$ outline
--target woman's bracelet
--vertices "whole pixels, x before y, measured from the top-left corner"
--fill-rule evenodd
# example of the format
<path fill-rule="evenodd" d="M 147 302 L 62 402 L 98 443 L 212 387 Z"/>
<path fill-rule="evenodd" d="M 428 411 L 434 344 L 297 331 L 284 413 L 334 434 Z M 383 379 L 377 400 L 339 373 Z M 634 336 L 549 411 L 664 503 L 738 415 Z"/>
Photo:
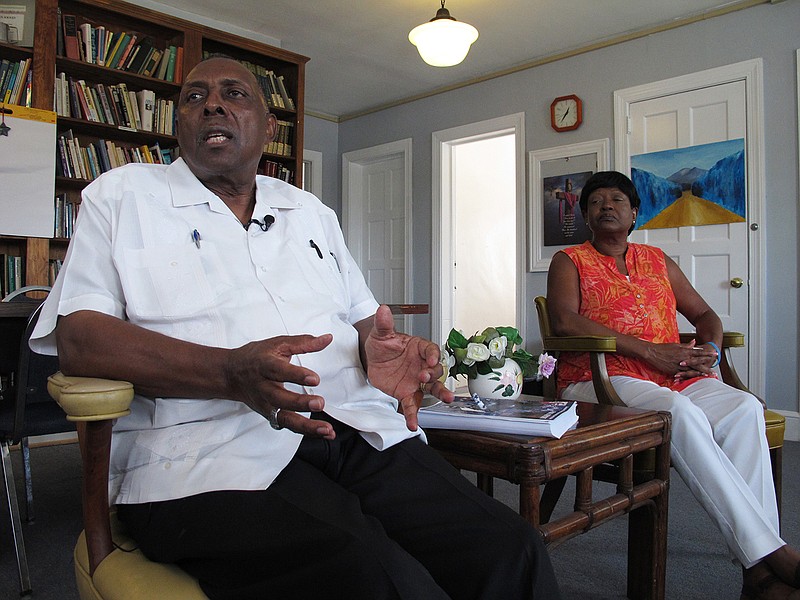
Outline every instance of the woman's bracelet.
<path fill-rule="evenodd" d="M 714 342 L 710 341 L 703 343 L 709 345 L 713 347 L 717 354 L 715 362 L 711 365 L 711 369 L 719 365 L 720 363 L 721 357 L 720 348 Z"/>

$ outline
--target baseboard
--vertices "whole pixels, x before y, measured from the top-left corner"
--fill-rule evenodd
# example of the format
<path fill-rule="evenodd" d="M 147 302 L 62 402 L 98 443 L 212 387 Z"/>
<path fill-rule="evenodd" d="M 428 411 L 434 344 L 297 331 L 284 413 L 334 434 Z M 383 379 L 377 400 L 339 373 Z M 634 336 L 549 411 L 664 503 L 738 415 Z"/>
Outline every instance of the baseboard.
<path fill-rule="evenodd" d="M 774 411 L 784 416 L 786 420 L 786 427 L 784 439 L 788 441 L 800 441 L 800 412 L 796 411 L 790 411 L 776 410 Z"/>

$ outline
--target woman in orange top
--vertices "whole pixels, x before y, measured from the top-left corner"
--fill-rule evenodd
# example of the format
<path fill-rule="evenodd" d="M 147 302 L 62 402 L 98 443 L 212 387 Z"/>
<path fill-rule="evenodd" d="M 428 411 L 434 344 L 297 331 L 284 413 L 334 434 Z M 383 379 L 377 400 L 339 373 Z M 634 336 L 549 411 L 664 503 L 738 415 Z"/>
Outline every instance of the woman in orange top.
<path fill-rule="evenodd" d="M 614 335 L 618 352 L 607 357 L 608 370 L 616 392 L 628 406 L 672 412 L 672 463 L 722 533 L 733 555 L 744 566 L 742 599 L 800 599 L 800 554 L 779 537 L 778 513 L 764 428 L 763 407 L 754 396 L 721 383 L 712 370 L 718 363 L 722 331 L 721 320 L 695 290 L 675 262 L 657 248 L 628 242 L 628 235 L 634 228 L 640 201 L 631 179 L 618 172 L 600 172 L 592 176 L 582 188 L 580 208 L 594 239 L 556 254 L 550 264 L 547 295 L 552 327 L 557 335 Z M 587 354 L 561 353 L 558 385 L 565 399 L 596 401 Z M 681 345 L 675 311 L 682 313 L 696 329 L 696 340 Z"/>

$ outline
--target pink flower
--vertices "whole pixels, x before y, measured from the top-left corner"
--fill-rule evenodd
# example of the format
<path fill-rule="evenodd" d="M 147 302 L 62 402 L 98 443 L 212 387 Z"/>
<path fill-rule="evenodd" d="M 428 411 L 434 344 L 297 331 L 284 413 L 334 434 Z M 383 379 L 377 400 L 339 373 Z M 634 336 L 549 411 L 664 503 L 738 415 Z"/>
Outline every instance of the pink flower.
<path fill-rule="evenodd" d="M 539 356 L 538 365 L 538 369 L 536 375 L 536 380 L 541 380 L 544 378 L 549 378 L 554 372 L 557 359 L 545 352 Z"/>

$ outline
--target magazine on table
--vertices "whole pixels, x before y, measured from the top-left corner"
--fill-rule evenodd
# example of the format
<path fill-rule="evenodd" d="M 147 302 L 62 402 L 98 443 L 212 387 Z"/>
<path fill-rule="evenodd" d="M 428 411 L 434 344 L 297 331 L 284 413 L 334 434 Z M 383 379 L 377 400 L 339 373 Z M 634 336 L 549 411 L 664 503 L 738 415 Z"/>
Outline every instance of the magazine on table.
<path fill-rule="evenodd" d="M 452 403 L 437 402 L 429 406 L 422 407 L 418 414 L 419 424 L 424 428 L 439 428 L 551 437 L 558 438 L 578 423 L 577 404 L 572 401 L 545 401 L 539 398 L 523 397 L 516 400 L 482 398 L 475 396 L 457 396 Z"/>

